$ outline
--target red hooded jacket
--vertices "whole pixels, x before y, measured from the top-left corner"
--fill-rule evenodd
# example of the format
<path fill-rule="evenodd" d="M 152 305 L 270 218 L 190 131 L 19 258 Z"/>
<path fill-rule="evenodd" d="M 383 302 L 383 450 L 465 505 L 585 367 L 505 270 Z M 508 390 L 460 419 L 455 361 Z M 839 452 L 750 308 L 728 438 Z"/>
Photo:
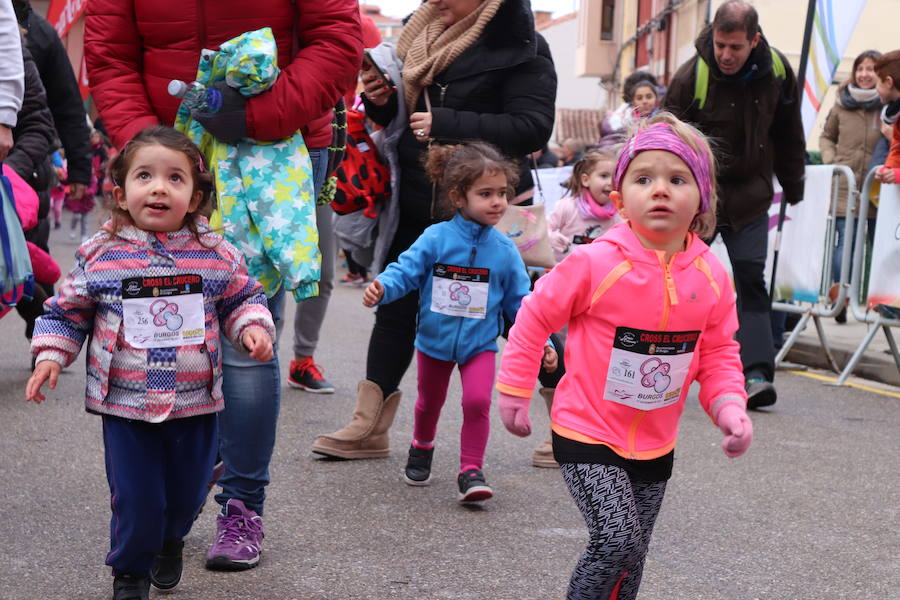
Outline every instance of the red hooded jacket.
<path fill-rule="evenodd" d="M 300 129 L 309 148 L 326 148 L 331 140 L 331 109 L 344 91 L 354 85 L 361 61 L 362 47 L 358 1 L 352 0 L 257 0 L 251 3 L 241 0 L 93 0 L 88 3 L 85 25 L 85 54 L 91 92 L 116 147 L 120 147 L 144 128 L 158 124 L 173 124 L 180 100 L 167 94 L 167 85 L 172 78 L 193 82 L 202 48 L 216 49 L 222 43 L 245 32 L 271 26 L 277 43 L 281 74 L 272 89 L 247 101 L 247 135 L 257 140 L 277 140 Z M 299 47 L 293 60 L 285 60 Z"/>

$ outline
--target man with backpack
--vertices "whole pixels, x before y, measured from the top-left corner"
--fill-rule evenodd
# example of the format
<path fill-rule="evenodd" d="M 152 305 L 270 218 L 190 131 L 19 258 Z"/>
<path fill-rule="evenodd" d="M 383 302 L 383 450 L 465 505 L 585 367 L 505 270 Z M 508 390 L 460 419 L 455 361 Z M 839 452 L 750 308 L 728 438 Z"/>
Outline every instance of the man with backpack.
<path fill-rule="evenodd" d="M 694 124 L 713 140 L 718 162 L 717 184 L 719 192 L 718 230 L 729 252 L 738 296 L 739 326 L 738 337 L 748 393 L 748 407 L 753 409 L 774 404 L 777 397 L 774 385 L 774 349 L 771 328 L 771 304 L 764 275 L 769 225 L 768 210 L 773 198 L 773 173 L 783 188 L 782 200 L 794 205 L 803 199 L 805 141 L 800 112 L 800 97 L 796 78 L 785 56 L 770 46 L 761 33 L 756 10 L 744 1 L 732 0 L 719 6 L 712 23 L 701 32 L 695 43 L 697 54 L 680 67 L 670 82 L 663 106 L 680 118 Z"/>

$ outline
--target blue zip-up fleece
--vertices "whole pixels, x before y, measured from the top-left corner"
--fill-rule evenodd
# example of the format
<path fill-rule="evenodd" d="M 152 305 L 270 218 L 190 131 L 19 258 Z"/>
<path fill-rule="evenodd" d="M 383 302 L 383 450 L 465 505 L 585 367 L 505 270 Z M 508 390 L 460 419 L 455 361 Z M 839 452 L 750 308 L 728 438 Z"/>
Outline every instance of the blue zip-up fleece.
<path fill-rule="evenodd" d="M 432 358 L 463 364 L 477 354 L 486 351 L 498 351 L 496 339 L 503 331 L 503 312 L 513 321 L 523 297 L 529 293 L 530 283 L 525 266 L 513 243 L 500 232 L 492 227 L 469 221 L 457 213 L 452 220 L 429 226 L 417 240 L 377 277 L 384 287 L 384 295 L 380 303 L 389 303 L 417 289 L 420 293 L 417 333 L 415 347 Z M 489 269 L 488 299 L 484 319 L 448 315 L 431 311 L 434 264 Z"/>

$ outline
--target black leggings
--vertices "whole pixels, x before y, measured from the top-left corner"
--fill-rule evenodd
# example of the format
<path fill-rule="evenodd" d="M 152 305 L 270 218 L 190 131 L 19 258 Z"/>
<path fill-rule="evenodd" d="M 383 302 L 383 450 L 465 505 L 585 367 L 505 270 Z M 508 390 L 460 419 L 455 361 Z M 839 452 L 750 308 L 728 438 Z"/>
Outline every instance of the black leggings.
<path fill-rule="evenodd" d="M 376 308 L 375 322 L 370 339 L 367 356 L 366 379 L 375 383 L 380 387 L 385 397 L 398 389 L 399 385 L 413 358 L 419 300 L 419 293 L 415 291 L 389 304 L 381 304 Z M 402 252 L 409 248 L 424 230 L 425 226 L 405 226 L 401 223 L 385 261 L 385 265 L 395 261 Z M 561 341 L 554 335 L 552 339 L 559 357 L 559 367 L 552 373 L 546 373 L 542 367 L 538 378 L 543 387 L 555 388 L 565 371 L 563 356 L 564 349 Z"/>
<path fill-rule="evenodd" d="M 572 496 L 588 525 L 589 543 L 572 573 L 566 600 L 607 600 L 618 587 L 617 600 L 632 600 L 636 598 L 654 524 L 661 506 L 667 481 L 649 482 L 632 479 L 622 467 L 600 464 L 576 463 L 562 463 L 560 469 Z"/>

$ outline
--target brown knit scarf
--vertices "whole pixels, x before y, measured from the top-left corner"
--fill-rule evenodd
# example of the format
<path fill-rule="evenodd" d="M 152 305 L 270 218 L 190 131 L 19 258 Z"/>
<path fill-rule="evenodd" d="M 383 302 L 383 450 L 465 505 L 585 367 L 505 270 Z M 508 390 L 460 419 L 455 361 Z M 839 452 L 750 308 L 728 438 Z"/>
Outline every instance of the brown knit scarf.
<path fill-rule="evenodd" d="M 494 17 L 504 0 L 485 0 L 471 13 L 448 28 L 440 22 L 438 10 L 430 3 L 422 4 L 410 18 L 401 33 L 397 46 L 397 55 L 403 62 L 402 74 L 406 104 L 409 114 L 415 112 L 416 103 L 422 90 L 434 82 L 434 77 L 448 67 L 457 57 L 480 37 L 486 24 Z"/>

